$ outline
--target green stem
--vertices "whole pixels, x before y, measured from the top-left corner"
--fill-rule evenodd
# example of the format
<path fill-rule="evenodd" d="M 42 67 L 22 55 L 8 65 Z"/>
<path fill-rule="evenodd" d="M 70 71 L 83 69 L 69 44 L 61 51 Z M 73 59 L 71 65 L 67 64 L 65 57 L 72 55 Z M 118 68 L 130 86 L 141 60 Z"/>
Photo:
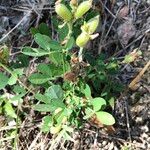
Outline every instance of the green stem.
<path fill-rule="evenodd" d="M 72 22 L 68 22 L 67 24 L 68 26 L 68 30 L 69 28 L 68 34 L 66 38 L 68 40 L 69 40 L 72 34 L 72 26 L 73 26 Z"/>
<path fill-rule="evenodd" d="M 80 62 L 82 62 L 83 58 L 83 47 L 80 47 L 78 55 L 79 61 Z"/>

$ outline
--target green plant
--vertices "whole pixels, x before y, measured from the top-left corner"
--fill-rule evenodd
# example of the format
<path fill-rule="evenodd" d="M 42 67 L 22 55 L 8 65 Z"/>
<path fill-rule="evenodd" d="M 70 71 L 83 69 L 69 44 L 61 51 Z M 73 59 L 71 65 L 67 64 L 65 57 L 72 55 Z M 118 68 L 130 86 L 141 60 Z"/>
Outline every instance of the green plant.
<path fill-rule="evenodd" d="M 22 47 L 22 56 L 18 58 L 21 63 L 21 67 L 14 63 L 10 68 L 2 63 L 0 65 L 7 73 L 4 72 L 0 73 L 0 89 L 4 89 L 7 85 L 15 87 L 12 91 L 13 95 L 12 102 L 14 98 L 17 102 L 22 103 L 23 98 L 28 93 L 34 95 L 30 98 L 34 101 L 33 107 L 35 111 L 48 113 L 43 118 L 41 128 L 43 132 L 50 132 L 53 134 L 58 134 L 68 140 L 72 140 L 69 133 L 73 132 L 73 127 L 81 127 L 84 120 L 89 120 L 93 117 L 96 117 L 102 125 L 113 125 L 115 122 L 115 118 L 109 113 L 105 111 L 109 103 L 110 96 L 104 98 L 104 94 L 102 95 L 93 93 L 93 88 L 88 83 L 92 77 L 96 80 L 97 77 L 106 78 L 107 71 L 113 70 L 117 65 L 114 63 L 110 64 L 106 64 L 98 59 L 93 62 L 97 64 L 93 67 L 90 62 L 85 69 L 82 65 L 83 61 L 83 52 L 85 46 L 89 40 L 94 39 L 97 35 L 93 34 L 96 30 L 98 26 L 100 16 L 95 13 L 94 18 L 89 11 L 92 5 L 92 0 L 87 0 L 78 5 L 70 2 L 70 6 L 60 2 L 56 2 L 55 10 L 58 16 L 60 16 L 63 21 L 60 26 L 55 28 L 59 36 L 58 42 L 49 36 L 51 32 L 46 24 L 42 24 L 37 28 L 32 28 L 31 31 L 38 46 L 37 48 L 27 47 Z M 28 81 L 27 86 L 22 82 L 22 78 L 25 78 L 24 70 L 26 63 L 30 57 L 34 57 L 39 58 L 35 72 L 27 76 Z M 70 50 L 76 45 L 79 46 L 78 56 L 72 54 Z M 83 22 L 80 18 L 87 13 L 88 18 Z M 60 22 L 54 17 L 53 21 L 54 25 L 56 21 Z M 102 65 L 105 70 L 100 70 Z M 84 75 L 84 71 L 87 75 L 86 79 Z M 96 84 L 92 84 L 96 89 Z M 97 80 L 102 82 L 102 79 Z M 62 32 L 66 30 L 66 33 Z M 45 62 L 45 57 L 47 61 Z M 85 59 L 87 59 L 85 55 Z"/>

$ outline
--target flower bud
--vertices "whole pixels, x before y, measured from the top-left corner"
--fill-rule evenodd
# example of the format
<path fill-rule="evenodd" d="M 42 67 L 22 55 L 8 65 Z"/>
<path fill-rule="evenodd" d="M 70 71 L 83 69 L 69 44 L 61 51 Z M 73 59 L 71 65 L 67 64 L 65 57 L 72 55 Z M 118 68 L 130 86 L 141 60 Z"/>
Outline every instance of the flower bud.
<path fill-rule="evenodd" d="M 82 1 L 84 2 L 80 3 L 75 13 L 75 18 L 78 19 L 82 17 L 92 6 L 92 0 L 88 0 L 86 1 Z"/>
<path fill-rule="evenodd" d="M 77 37 L 76 42 L 77 46 L 82 47 L 84 47 L 90 39 L 90 36 L 85 32 L 83 32 Z"/>
<path fill-rule="evenodd" d="M 55 10 L 58 15 L 63 19 L 68 22 L 69 21 L 72 19 L 72 14 L 68 8 L 63 4 L 59 3 L 58 2 L 55 6 Z"/>

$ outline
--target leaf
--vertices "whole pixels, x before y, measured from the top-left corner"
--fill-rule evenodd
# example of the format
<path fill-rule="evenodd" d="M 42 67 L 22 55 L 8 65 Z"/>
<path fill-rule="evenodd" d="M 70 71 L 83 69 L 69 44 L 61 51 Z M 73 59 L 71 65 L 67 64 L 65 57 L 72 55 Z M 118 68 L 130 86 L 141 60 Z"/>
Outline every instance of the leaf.
<path fill-rule="evenodd" d="M 23 69 L 19 69 L 21 68 L 17 69 L 14 69 L 11 73 L 11 77 L 9 79 L 8 83 L 9 85 L 13 85 L 16 84 L 18 77 L 19 75 L 20 77 L 23 73 Z"/>
<path fill-rule="evenodd" d="M 62 48 L 62 47 L 57 41 L 53 40 L 52 39 L 50 43 L 50 47 L 53 51 L 54 50 L 60 51 Z"/>
<path fill-rule="evenodd" d="M 83 119 L 87 119 L 92 117 L 94 114 L 95 113 L 91 108 L 87 107 L 85 110 L 85 114 L 86 114 L 83 118 Z"/>
<path fill-rule="evenodd" d="M 84 91 L 84 93 L 86 97 L 87 98 L 91 98 L 91 90 L 88 84 L 86 84 Z"/>
<path fill-rule="evenodd" d="M 115 105 L 115 101 L 114 97 L 111 97 L 108 102 L 109 102 L 109 104 L 112 108 L 114 111 Z"/>
<path fill-rule="evenodd" d="M 59 65 L 62 64 L 63 60 L 63 53 L 58 51 L 59 52 L 53 53 L 52 52 L 49 56 L 49 60 L 55 64 L 55 65 Z"/>
<path fill-rule="evenodd" d="M 60 41 L 63 41 L 64 39 L 67 35 L 69 30 L 67 25 L 66 25 L 63 27 L 58 29 L 58 32 Z"/>
<path fill-rule="evenodd" d="M 50 104 L 51 102 L 51 100 L 48 96 L 40 94 L 41 93 L 38 93 L 34 95 L 35 99 L 39 100 L 40 101 L 45 103 L 46 104 Z"/>
<path fill-rule="evenodd" d="M 50 104 L 41 104 L 35 105 L 34 104 L 33 109 L 41 112 L 54 112 L 57 108 L 61 107 L 59 108 L 64 108 L 65 107 L 64 103 L 60 100 L 58 99 L 54 99 L 53 102 L 52 100 Z"/>
<path fill-rule="evenodd" d="M 36 104 L 38 105 L 34 105 L 33 108 L 35 110 L 41 112 L 50 112 L 55 110 L 56 108 L 55 109 L 52 105 L 48 104 Z"/>
<path fill-rule="evenodd" d="M 73 37 L 70 37 L 70 38 L 67 43 L 66 46 L 67 51 L 68 50 L 72 49 L 72 48 L 74 45 L 75 41 Z"/>
<path fill-rule="evenodd" d="M 47 89 L 45 95 L 46 95 L 52 99 L 63 99 L 63 91 L 60 85 L 52 85 L 51 87 Z"/>
<path fill-rule="evenodd" d="M 39 31 L 37 28 L 35 28 L 31 27 L 30 31 L 32 35 L 34 35 L 40 32 Z"/>
<path fill-rule="evenodd" d="M 19 85 L 15 85 L 13 91 L 14 92 L 17 94 L 25 94 L 26 92 L 26 90 L 22 87 Z"/>
<path fill-rule="evenodd" d="M 16 58 L 15 59 L 15 63 L 14 61 L 12 65 L 11 63 L 11 67 L 14 68 L 23 68 L 28 67 L 29 63 L 29 56 L 22 54 L 18 54 Z"/>
<path fill-rule="evenodd" d="M 61 124 L 66 122 L 67 120 L 67 118 L 69 118 L 72 112 L 72 110 L 68 109 L 65 108 L 65 109 L 61 111 L 56 115 L 55 114 L 55 118 L 58 124 Z"/>
<path fill-rule="evenodd" d="M 42 63 L 44 64 L 39 64 L 37 68 L 39 72 L 42 72 L 40 73 L 45 74 L 51 77 L 52 77 L 52 72 L 50 66 L 51 65 L 46 64 Z"/>
<path fill-rule="evenodd" d="M 38 34 L 35 34 L 34 38 L 36 43 L 42 48 L 45 50 L 46 50 L 50 51 L 51 49 L 54 50 L 61 50 L 62 47 L 61 46 L 57 41 L 53 40 L 51 40 L 48 36 L 40 34 L 41 33 L 36 33 Z"/>
<path fill-rule="evenodd" d="M 2 89 L 6 86 L 9 79 L 7 76 L 0 72 L 0 89 Z"/>
<path fill-rule="evenodd" d="M 50 131 L 50 127 L 53 125 L 53 121 L 51 116 L 46 116 L 42 118 L 42 125 L 41 130 L 44 132 L 46 132 Z"/>
<path fill-rule="evenodd" d="M 49 36 L 51 35 L 51 33 L 50 29 L 47 24 L 43 23 L 41 23 L 38 28 L 38 29 L 42 35 L 43 34 Z"/>
<path fill-rule="evenodd" d="M 26 55 L 35 57 L 39 57 L 43 56 L 48 55 L 51 53 L 49 52 L 39 48 L 35 48 L 25 47 L 22 49 L 22 53 Z"/>
<path fill-rule="evenodd" d="M 98 97 L 93 99 L 92 98 L 91 103 L 93 106 L 94 111 L 97 111 L 101 109 L 103 105 L 106 105 L 106 103 L 105 99 Z"/>
<path fill-rule="evenodd" d="M 113 116 L 107 112 L 104 111 L 100 111 L 95 113 L 97 117 L 97 118 L 102 124 L 107 125 L 113 125 L 115 122 L 115 120 Z"/>
<path fill-rule="evenodd" d="M 48 50 L 49 52 L 50 48 L 50 45 L 51 41 L 50 37 L 47 36 L 39 33 L 38 33 L 34 35 L 34 39 L 37 44 L 42 48 L 45 50 Z"/>
<path fill-rule="evenodd" d="M 28 79 L 31 83 L 36 84 L 42 84 L 50 80 L 50 77 L 47 75 L 36 73 L 35 73 L 31 75 Z"/>
<path fill-rule="evenodd" d="M 11 72 L 13 73 L 9 79 L 8 82 L 9 85 L 13 85 L 16 84 L 18 77 L 16 73 L 15 72 Z"/>
<path fill-rule="evenodd" d="M 52 77 L 56 77 L 55 78 L 60 76 L 63 75 L 63 66 L 61 65 L 62 66 L 58 66 L 54 64 L 49 64 L 50 69 L 52 74 Z"/>
<path fill-rule="evenodd" d="M 13 108 L 11 103 L 7 101 L 8 102 L 4 105 L 4 109 L 7 115 L 13 118 L 17 118 L 17 116 L 14 109 Z"/>

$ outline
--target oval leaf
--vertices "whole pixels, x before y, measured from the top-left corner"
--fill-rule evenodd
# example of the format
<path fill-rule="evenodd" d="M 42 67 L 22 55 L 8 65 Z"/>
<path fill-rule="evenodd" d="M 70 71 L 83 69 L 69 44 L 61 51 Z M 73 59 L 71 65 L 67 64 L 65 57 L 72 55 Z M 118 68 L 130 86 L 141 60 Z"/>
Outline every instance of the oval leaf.
<path fill-rule="evenodd" d="M 53 85 L 48 89 L 47 90 L 45 94 L 47 96 L 51 98 L 49 99 L 62 99 L 63 97 L 63 91 L 60 85 Z"/>
<path fill-rule="evenodd" d="M 36 35 L 35 33 L 34 39 L 37 44 L 42 48 L 49 51 L 50 49 L 50 44 L 51 40 L 50 37 L 49 37 L 45 35 L 43 35 L 39 33 L 37 33 Z"/>
<path fill-rule="evenodd" d="M 93 99 L 92 98 L 91 103 L 93 106 L 94 111 L 98 111 L 103 107 L 101 106 L 106 105 L 106 103 L 105 99 L 98 97 Z"/>
<path fill-rule="evenodd" d="M 50 77 L 46 75 L 37 73 L 32 74 L 29 78 L 28 78 L 31 83 L 36 84 L 42 84 L 50 80 Z"/>
<path fill-rule="evenodd" d="M 103 111 L 98 111 L 100 112 L 96 112 L 97 119 L 103 124 L 106 125 L 113 125 L 115 122 L 115 120 L 113 116 L 107 112 Z"/>
<path fill-rule="evenodd" d="M 0 71 L 0 89 L 3 89 L 7 84 L 8 80 L 9 80 L 7 76 L 6 76 L 2 73 Z"/>
<path fill-rule="evenodd" d="M 49 52 L 39 48 L 35 48 L 25 47 L 22 49 L 22 53 L 26 55 L 36 57 L 40 57 L 45 55 L 49 55 L 51 53 Z"/>

